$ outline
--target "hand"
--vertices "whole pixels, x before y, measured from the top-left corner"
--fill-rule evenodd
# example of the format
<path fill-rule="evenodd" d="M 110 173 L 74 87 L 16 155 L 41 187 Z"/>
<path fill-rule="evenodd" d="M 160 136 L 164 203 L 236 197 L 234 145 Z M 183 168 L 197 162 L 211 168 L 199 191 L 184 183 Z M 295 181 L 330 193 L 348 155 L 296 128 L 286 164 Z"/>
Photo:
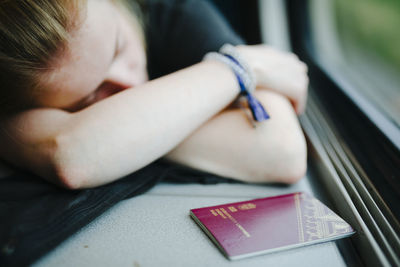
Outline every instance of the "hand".
<path fill-rule="evenodd" d="M 295 54 L 281 51 L 278 50 L 266 45 L 256 45 L 252 46 L 236 46 L 237 50 L 255 74 L 257 88 L 263 88 L 272 90 L 285 96 L 290 100 L 297 114 L 300 114 L 304 112 L 306 104 L 308 84 L 307 67 L 303 62 L 301 62 Z"/>

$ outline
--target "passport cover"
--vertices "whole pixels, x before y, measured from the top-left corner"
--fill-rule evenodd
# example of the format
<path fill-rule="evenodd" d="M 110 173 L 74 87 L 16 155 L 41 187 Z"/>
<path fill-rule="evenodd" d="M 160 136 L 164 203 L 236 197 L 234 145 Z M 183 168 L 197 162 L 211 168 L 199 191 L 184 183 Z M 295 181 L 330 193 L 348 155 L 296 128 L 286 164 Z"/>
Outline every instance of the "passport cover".
<path fill-rule="evenodd" d="M 293 248 L 337 239 L 349 236 L 355 233 L 351 226 L 318 200 L 310 195 L 300 192 L 285 195 L 251 200 L 195 209 L 190 210 L 190 215 L 217 246 L 227 258 L 233 260 Z"/>

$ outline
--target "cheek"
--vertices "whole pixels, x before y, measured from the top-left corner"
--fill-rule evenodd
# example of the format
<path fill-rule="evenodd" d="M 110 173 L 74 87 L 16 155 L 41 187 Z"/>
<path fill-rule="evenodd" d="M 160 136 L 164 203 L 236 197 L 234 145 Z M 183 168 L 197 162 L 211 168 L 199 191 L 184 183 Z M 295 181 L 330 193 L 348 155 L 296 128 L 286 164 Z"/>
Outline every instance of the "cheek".
<path fill-rule="evenodd" d="M 108 97 L 124 90 L 128 88 L 124 87 L 111 82 L 104 82 L 97 89 L 73 105 L 72 105 L 66 109 L 69 111 L 71 111 L 75 112 L 87 107 Z"/>
<path fill-rule="evenodd" d="M 45 106 L 63 109 L 71 111 L 72 110 L 78 110 L 89 105 L 94 102 L 95 96 L 95 91 L 93 90 L 87 91 L 89 90 L 66 90 L 50 97 L 48 104 Z"/>
<path fill-rule="evenodd" d="M 46 89 L 41 92 L 35 97 L 35 101 L 39 107 L 48 107 L 53 108 L 68 109 L 71 107 L 76 105 L 91 94 L 94 90 L 88 90 L 90 91 L 72 89 L 60 88 L 55 89 Z"/>

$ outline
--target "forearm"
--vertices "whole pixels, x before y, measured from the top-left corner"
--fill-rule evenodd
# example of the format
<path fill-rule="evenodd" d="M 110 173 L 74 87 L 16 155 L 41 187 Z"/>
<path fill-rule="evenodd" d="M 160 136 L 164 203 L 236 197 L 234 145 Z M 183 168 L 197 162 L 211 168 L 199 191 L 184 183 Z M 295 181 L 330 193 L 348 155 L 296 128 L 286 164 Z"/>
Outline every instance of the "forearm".
<path fill-rule="evenodd" d="M 224 176 L 251 182 L 275 182 L 292 183 L 303 177 L 306 166 L 306 149 L 304 137 L 291 104 L 285 97 L 268 91 L 256 92 L 257 97 L 264 105 L 270 114 L 271 118 L 253 128 L 243 110 L 237 109 L 231 109 L 223 111 L 198 129 L 176 148 L 167 155 L 167 159 L 198 169 Z"/>
<path fill-rule="evenodd" d="M 208 61 L 111 96 L 78 112 L 71 113 L 58 109 L 44 108 L 25 111 L 0 121 L 0 146 L 5 149 L 0 150 L 0 157 L 16 165 L 30 170 L 45 178 L 71 188 L 91 187 L 110 182 L 137 170 L 169 152 L 200 126 L 233 101 L 239 92 L 239 88 L 236 77 L 228 67 L 218 62 Z M 217 174 L 234 176 L 226 172 L 233 163 L 239 179 L 246 179 L 253 176 L 262 178 L 269 174 L 269 169 L 259 170 L 265 161 L 259 159 L 269 159 L 270 165 L 281 168 L 287 161 L 284 153 L 257 154 L 260 144 L 264 144 L 262 151 L 270 150 L 273 143 L 269 144 L 271 128 L 276 118 L 280 118 L 278 111 L 271 120 L 259 127 L 264 130 L 235 129 L 236 121 L 243 113 L 235 112 L 235 116 L 216 117 L 219 122 L 213 131 L 215 142 L 221 142 L 221 154 L 216 152 L 217 157 L 200 157 L 197 162 L 204 162 L 208 159 L 207 166 L 191 162 L 187 162 L 213 172 L 212 164 L 221 160 L 220 166 L 224 166 L 224 171 L 214 169 Z M 307 80 L 305 75 L 306 67 L 292 55 L 286 55 L 264 46 L 239 48 L 256 76 L 257 86 L 272 89 L 288 97 L 295 105 L 300 113 L 305 102 Z M 255 161 L 251 158 L 237 163 L 235 155 L 248 154 L 254 150 L 256 153 L 251 154 Z M 184 142 L 175 152 L 184 150 L 192 142 Z M 235 154 L 228 149 L 239 143 Z M 189 158 L 180 160 L 177 153 L 171 153 L 179 161 L 191 160 Z M 193 154 L 197 153 L 198 147 L 193 146 Z M 267 111 L 270 107 L 270 103 L 266 102 Z M 230 131 L 224 136 L 228 127 Z M 265 138 L 257 138 L 262 134 Z M 287 140 L 279 143 L 286 144 Z M 278 135 L 282 140 L 284 136 Z"/>
<path fill-rule="evenodd" d="M 60 165 L 59 174 L 73 180 L 70 187 L 83 187 L 94 186 L 109 182 L 137 170 L 171 150 L 199 126 L 230 103 L 236 96 L 239 90 L 236 79 L 230 69 L 218 62 L 205 62 L 115 95 L 73 115 L 64 129 L 57 138 L 57 143 L 59 147 L 56 158 Z"/>

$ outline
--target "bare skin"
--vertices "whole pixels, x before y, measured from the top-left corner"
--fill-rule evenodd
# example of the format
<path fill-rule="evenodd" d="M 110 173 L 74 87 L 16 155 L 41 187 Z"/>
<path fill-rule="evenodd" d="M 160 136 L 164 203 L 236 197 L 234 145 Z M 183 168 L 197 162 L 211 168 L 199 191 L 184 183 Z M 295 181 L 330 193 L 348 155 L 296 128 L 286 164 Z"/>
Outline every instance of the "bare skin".
<path fill-rule="evenodd" d="M 306 145 L 296 117 L 304 110 L 307 91 L 306 67 L 293 55 L 277 51 L 265 46 L 239 46 L 239 51 L 253 69 L 256 75 L 258 88 L 256 94 L 271 115 L 271 119 L 252 127 L 242 110 L 226 107 L 234 101 L 239 91 L 237 80 L 229 68 L 218 62 L 204 62 L 152 81 L 147 81 L 145 53 L 138 33 L 125 16 L 108 1 L 89 0 L 88 13 L 81 27 L 74 32 L 67 51 L 54 61 L 54 67 L 41 77 L 44 91 L 36 100 L 40 107 L 13 115 L 1 121 L 0 142 L 0 157 L 11 164 L 25 168 L 52 182 L 71 189 L 93 187 L 108 183 L 137 170 L 161 157 L 199 169 L 246 181 L 259 182 L 279 182 L 292 183 L 303 177 L 306 167 Z"/>

